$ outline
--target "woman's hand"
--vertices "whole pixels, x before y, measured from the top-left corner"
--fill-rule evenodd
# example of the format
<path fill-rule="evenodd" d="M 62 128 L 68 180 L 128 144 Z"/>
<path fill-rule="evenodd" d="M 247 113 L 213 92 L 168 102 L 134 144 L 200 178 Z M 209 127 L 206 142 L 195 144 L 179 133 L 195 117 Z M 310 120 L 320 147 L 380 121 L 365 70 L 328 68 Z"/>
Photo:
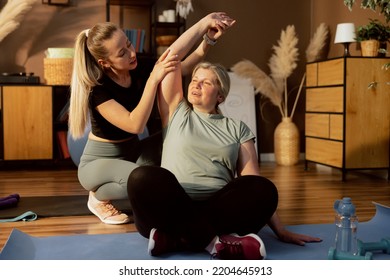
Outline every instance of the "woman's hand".
<path fill-rule="evenodd" d="M 268 224 L 281 241 L 288 243 L 292 243 L 303 246 L 305 243 L 310 242 L 321 242 L 322 240 L 323 239 L 302 234 L 299 234 L 286 230 L 281 221 L 277 213 L 275 212 L 271 218 Z"/>
<path fill-rule="evenodd" d="M 178 56 L 172 53 L 171 53 L 169 49 L 167 49 L 160 57 L 155 64 L 153 69 L 150 75 L 150 78 L 157 84 L 161 82 L 166 75 L 166 74 L 175 70 L 176 70 L 177 65 L 180 61 L 178 60 Z"/>
<path fill-rule="evenodd" d="M 213 40 L 218 40 L 227 30 L 228 29 L 235 24 L 236 20 L 233 19 L 225 13 L 223 12 L 216 12 L 208 15 L 204 18 L 208 21 L 209 26 L 207 34 L 208 37 Z"/>
<path fill-rule="evenodd" d="M 279 231 L 278 230 L 277 235 L 281 241 L 289 243 L 292 243 L 303 246 L 305 243 L 312 242 L 320 242 L 323 240 L 322 239 L 315 237 L 310 236 L 308 235 L 300 234 L 289 231 L 285 229 L 283 229 Z"/>

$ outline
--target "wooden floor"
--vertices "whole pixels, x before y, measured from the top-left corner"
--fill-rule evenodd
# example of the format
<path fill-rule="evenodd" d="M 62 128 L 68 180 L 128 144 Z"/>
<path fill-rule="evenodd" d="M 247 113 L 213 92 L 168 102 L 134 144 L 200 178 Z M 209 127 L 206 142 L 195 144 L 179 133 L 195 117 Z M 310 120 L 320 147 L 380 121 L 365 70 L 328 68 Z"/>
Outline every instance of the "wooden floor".
<path fill-rule="evenodd" d="M 305 171 L 303 163 L 290 167 L 277 166 L 274 162 L 261 162 L 260 169 L 262 175 L 272 180 L 276 185 L 279 191 L 279 205 L 278 212 L 283 222 L 288 225 L 324 223 L 333 223 L 334 217 L 333 205 L 335 200 L 347 196 L 351 197 L 357 208 L 357 214 L 360 221 L 366 221 L 372 218 L 375 213 L 375 208 L 372 201 L 390 206 L 390 184 L 387 180 L 387 172 L 383 171 L 369 172 L 349 172 L 346 177 L 346 181 L 341 181 L 341 173 L 337 170 L 319 165 L 309 164 L 309 169 Z M 17 192 L 21 197 L 36 196 L 79 195 L 88 193 L 78 184 L 76 168 L 67 168 L 66 169 L 34 170 L 25 169 L 21 170 L 14 169 L 0 170 L 0 197 L 4 197 Z M 131 232 L 136 230 L 133 224 L 119 225 L 108 225 L 101 223 L 94 215 L 81 216 L 42 218 L 32 222 L 26 222 L 0 223 L 0 248 L 3 248 L 12 229 L 16 228 L 30 235 L 40 237 L 58 235 L 122 233 Z"/>

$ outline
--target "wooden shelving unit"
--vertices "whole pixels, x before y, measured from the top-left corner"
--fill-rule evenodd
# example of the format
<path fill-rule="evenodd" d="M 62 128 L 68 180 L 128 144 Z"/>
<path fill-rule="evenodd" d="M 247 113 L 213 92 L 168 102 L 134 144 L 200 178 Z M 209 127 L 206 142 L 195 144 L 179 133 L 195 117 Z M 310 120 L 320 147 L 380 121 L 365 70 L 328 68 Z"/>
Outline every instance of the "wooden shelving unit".
<path fill-rule="evenodd" d="M 154 0 L 106 0 L 106 21 L 111 21 L 111 6 L 131 7 L 135 7 L 143 9 L 148 9 L 149 13 L 149 45 L 150 55 L 155 57 L 157 55 L 157 51 L 156 36 L 164 34 L 171 35 L 176 35 L 178 36 L 184 32 L 186 27 L 186 23 L 184 19 L 181 18 L 177 15 L 175 22 L 158 22 L 158 1 Z"/>

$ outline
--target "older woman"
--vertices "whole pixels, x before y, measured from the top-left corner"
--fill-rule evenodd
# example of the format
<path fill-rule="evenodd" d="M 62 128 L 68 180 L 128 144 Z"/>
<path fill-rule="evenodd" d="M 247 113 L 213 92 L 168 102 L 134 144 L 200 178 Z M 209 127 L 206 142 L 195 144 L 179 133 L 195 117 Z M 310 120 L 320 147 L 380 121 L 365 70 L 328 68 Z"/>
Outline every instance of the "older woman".
<path fill-rule="evenodd" d="M 230 86 L 229 75 L 221 65 L 204 62 L 197 65 L 193 71 L 192 78 L 188 88 L 187 100 L 184 98 L 180 66 L 163 79 L 158 96 L 158 100 L 163 128 L 163 151 L 161 167 L 139 167 L 130 174 L 128 189 L 129 199 L 132 205 L 137 228 L 141 234 L 149 239 L 149 253 L 154 256 L 170 252 L 185 250 L 199 251 L 204 249 L 220 259 L 264 259 L 266 254 L 263 242 L 256 233 L 268 223 L 281 240 L 302 245 L 306 242 L 320 241 L 320 239 L 287 231 L 280 222 L 276 211 L 278 200 L 277 190 L 273 183 L 260 175 L 254 143 L 254 135 L 245 123 L 221 115 L 217 106 L 226 99 Z M 181 60 L 184 56 L 186 44 L 179 39 L 170 48 Z M 225 31 L 216 29 L 204 34 L 211 45 Z M 190 29 L 183 36 L 195 37 Z M 233 23 L 227 20 L 226 23 L 229 27 Z"/>

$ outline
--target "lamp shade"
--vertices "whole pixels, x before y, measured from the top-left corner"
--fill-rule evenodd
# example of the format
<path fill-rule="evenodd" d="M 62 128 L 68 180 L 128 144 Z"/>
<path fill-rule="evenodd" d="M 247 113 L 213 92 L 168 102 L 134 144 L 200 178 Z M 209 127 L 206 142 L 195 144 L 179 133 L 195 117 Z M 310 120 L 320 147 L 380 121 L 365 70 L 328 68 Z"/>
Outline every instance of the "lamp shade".
<path fill-rule="evenodd" d="M 336 33 L 334 43 L 346 43 L 355 42 L 356 40 L 355 27 L 354 23 L 341 23 L 337 25 Z"/>

